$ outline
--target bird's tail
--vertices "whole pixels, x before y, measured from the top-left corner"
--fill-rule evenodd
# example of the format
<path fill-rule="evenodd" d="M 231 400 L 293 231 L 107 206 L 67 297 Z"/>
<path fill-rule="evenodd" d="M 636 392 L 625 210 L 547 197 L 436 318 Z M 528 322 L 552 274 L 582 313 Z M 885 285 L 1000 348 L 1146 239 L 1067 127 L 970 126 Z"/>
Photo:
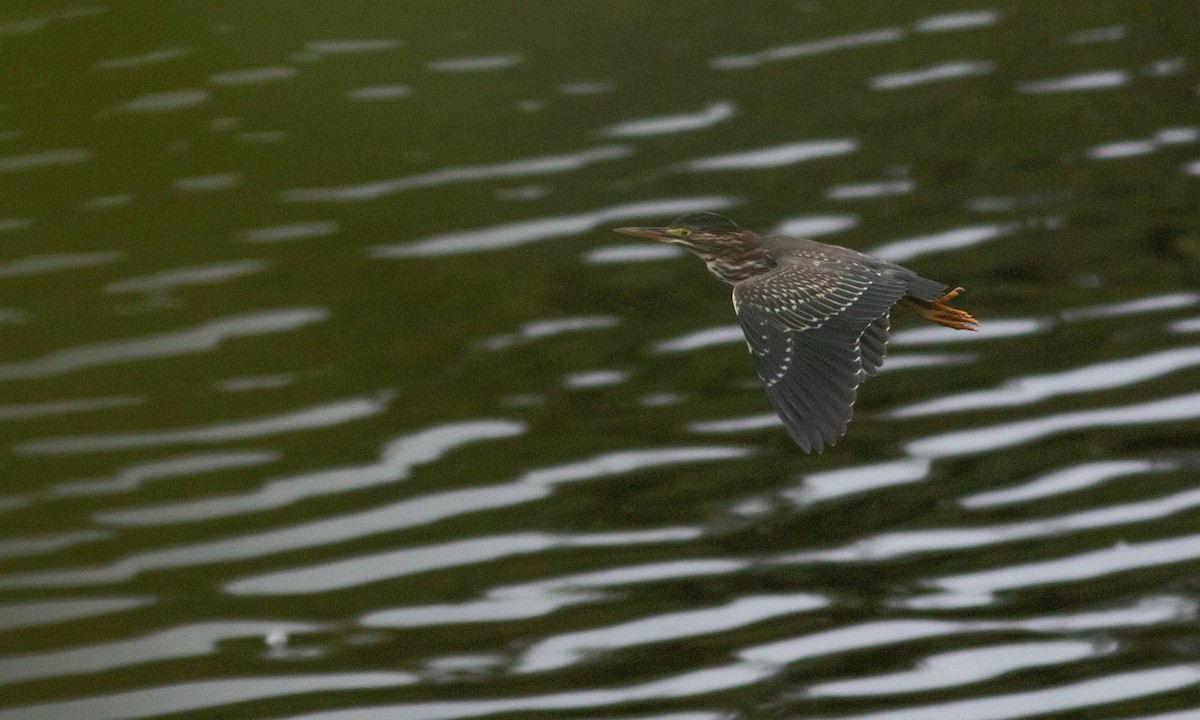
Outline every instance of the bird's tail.
<path fill-rule="evenodd" d="M 913 273 L 911 277 L 904 278 L 907 282 L 906 296 L 930 302 L 936 302 L 945 295 L 950 288 L 944 284 L 918 275 Z"/>

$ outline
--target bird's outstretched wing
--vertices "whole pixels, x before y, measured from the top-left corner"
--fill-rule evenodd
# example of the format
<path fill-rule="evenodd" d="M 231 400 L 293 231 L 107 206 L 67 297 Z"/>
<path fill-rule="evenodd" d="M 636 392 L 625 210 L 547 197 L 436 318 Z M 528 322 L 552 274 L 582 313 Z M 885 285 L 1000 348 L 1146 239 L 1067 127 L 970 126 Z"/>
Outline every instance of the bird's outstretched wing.
<path fill-rule="evenodd" d="M 805 452 L 824 450 L 846 431 L 860 382 L 878 369 L 886 349 L 889 310 L 906 292 L 906 282 L 858 265 L 827 260 L 818 264 L 783 264 L 768 273 L 737 283 L 732 298 L 757 371 L 789 434 Z"/>

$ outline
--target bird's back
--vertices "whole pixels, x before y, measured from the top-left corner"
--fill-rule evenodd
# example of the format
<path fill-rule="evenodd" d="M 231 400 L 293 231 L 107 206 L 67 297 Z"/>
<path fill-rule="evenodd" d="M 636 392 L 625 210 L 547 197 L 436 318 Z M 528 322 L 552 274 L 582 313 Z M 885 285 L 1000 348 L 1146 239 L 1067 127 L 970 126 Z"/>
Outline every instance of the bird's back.
<path fill-rule="evenodd" d="M 905 294 L 922 300 L 933 301 L 943 296 L 948 289 L 947 285 L 924 277 L 904 267 L 846 247 L 824 243 L 806 238 L 777 235 L 761 236 L 760 242 L 775 263 L 830 263 L 830 272 L 837 272 L 837 267 L 871 271 L 904 281 L 908 287 Z"/>

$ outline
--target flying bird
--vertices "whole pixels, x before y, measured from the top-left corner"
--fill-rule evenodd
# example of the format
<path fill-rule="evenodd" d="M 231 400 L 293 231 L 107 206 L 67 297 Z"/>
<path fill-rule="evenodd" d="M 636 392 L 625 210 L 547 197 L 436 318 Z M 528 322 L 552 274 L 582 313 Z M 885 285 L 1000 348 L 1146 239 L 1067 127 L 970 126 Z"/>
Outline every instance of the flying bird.
<path fill-rule="evenodd" d="M 758 375 L 788 433 L 805 452 L 823 451 L 846 432 L 860 384 L 879 370 L 886 352 L 892 307 L 901 301 L 935 324 L 959 330 L 975 330 L 979 323 L 971 314 L 947 304 L 964 291 L 921 276 L 909 269 L 850 249 L 802 238 L 777 235 L 758 235 L 717 214 L 704 212 L 684 215 L 665 227 L 621 227 L 615 232 L 653 239 L 684 248 L 705 260 L 710 273 L 732 288 L 733 303 Z"/>

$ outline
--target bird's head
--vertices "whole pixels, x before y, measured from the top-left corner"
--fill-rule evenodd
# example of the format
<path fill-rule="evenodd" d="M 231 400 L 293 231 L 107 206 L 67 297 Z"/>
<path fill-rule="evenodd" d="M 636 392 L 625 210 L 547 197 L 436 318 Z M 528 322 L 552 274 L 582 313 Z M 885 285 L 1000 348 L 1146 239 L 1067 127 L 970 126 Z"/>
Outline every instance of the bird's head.
<path fill-rule="evenodd" d="M 628 227 L 616 228 L 615 232 L 633 236 L 649 238 L 670 244 L 680 246 L 699 255 L 712 257 L 724 254 L 731 245 L 739 247 L 750 233 L 742 230 L 731 220 L 711 212 L 699 212 L 685 215 L 673 221 L 670 225 L 662 227 Z"/>

